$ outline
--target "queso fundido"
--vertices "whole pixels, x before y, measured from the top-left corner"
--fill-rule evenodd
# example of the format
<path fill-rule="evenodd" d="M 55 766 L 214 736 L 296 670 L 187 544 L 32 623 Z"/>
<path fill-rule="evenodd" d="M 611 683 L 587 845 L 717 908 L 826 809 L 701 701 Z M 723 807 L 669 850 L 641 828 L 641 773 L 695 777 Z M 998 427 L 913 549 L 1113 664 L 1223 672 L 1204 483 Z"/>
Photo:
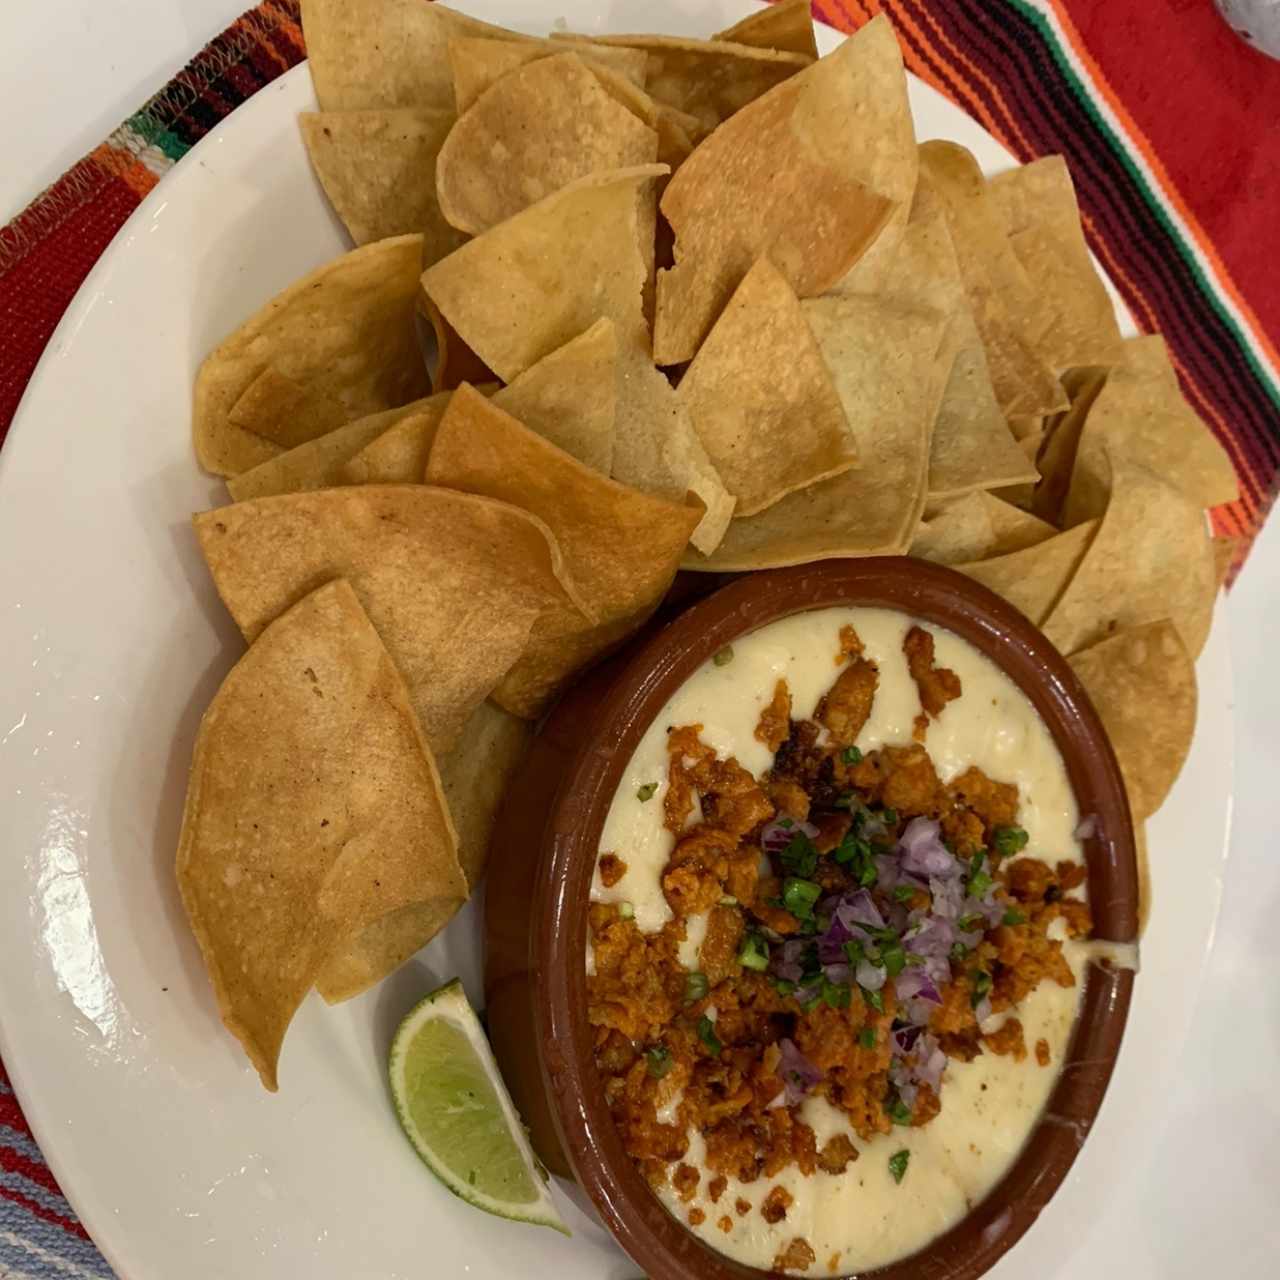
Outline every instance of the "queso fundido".
<path fill-rule="evenodd" d="M 1052 736 L 1023 694 L 995 664 L 954 634 L 887 609 L 832 607 L 765 625 L 719 653 L 671 696 L 631 757 L 605 823 L 593 884 L 588 953 L 588 1006 L 598 1074 L 625 1146 L 667 1208 L 714 1248 L 747 1265 L 821 1276 L 874 1267 L 913 1253 L 961 1219 L 994 1186 L 1016 1157 L 1051 1092 L 1072 1035 L 1090 929 L 1077 806 Z"/>

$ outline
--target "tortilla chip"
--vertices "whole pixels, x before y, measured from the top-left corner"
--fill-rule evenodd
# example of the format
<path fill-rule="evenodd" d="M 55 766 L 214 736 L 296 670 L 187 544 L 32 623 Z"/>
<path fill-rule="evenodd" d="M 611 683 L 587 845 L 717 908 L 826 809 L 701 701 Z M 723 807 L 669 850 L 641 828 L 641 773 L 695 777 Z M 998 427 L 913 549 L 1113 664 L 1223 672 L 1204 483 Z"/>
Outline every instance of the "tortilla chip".
<path fill-rule="evenodd" d="M 984 491 L 978 491 L 947 502 L 926 515 L 925 521 L 916 532 L 909 554 L 944 564 L 962 564 L 1005 555 L 1047 541 L 1058 532 L 1050 525 Z"/>
<path fill-rule="evenodd" d="M 758 10 L 736 24 L 714 35 L 713 40 L 733 43 L 800 54 L 812 59 L 818 56 L 814 27 L 808 0 L 780 0 L 780 2 Z"/>
<path fill-rule="evenodd" d="M 432 389 L 437 394 L 452 390 L 464 382 L 478 384 L 494 380 L 493 372 L 456 331 L 429 296 L 421 293 L 418 299 L 419 309 L 428 321 L 434 334 L 436 357 L 431 374 Z"/>
<path fill-rule="evenodd" d="M 1150 917 L 1152 895 L 1150 870 L 1148 841 L 1145 824 L 1134 822 L 1135 849 L 1138 877 L 1138 939 L 1144 935 Z"/>
<path fill-rule="evenodd" d="M 414 232 L 424 233 L 423 261 L 435 261 L 453 251 L 466 237 L 447 223 L 440 210 L 436 188 L 437 155 L 457 117 L 450 109 L 403 108 L 399 109 L 300 114 L 299 123 L 310 161 L 329 201 L 357 245 Z"/>
<path fill-rule="evenodd" d="M 1150 468 L 1183 493 L 1194 506 L 1206 508 L 1238 498 L 1238 475 L 1227 452 L 1183 397 L 1162 337 L 1154 335 L 1124 342 L 1121 363 L 1111 370 L 1084 418 L 1061 517 L 1066 525 L 1099 515 L 1107 508 L 1110 474 L 1107 458 L 1119 455 Z"/>
<path fill-rule="evenodd" d="M 497 812 L 515 772 L 523 765 L 534 731 L 527 721 L 511 715 L 487 700 L 475 709 L 452 752 L 438 763 L 448 810 L 458 834 L 458 858 L 468 883 L 473 891 L 482 878 L 488 858 L 490 839 Z"/>
<path fill-rule="evenodd" d="M 1217 535 L 1212 538 L 1212 546 L 1214 559 L 1215 575 L 1219 591 L 1226 588 L 1242 546 L 1242 540 L 1236 537 L 1227 535 Z"/>
<path fill-rule="evenodd" d="M 396 409 L 358 419 L 227 480 L 227 487 L 233 500 L 238 502 L 287 493 L 326 488 L 345 483 L 345 465 L 361 450 L 402 420 L 430 412 L 434 398 L 427 398 Z"/>
<path fill-rule="evenodd" d="M 711 556 L 688 554 L 684 568 L 715 572 L 777 567 L 834 557 L 905 553 L 923 508 L 929 451 L 929 426 L 936 411 L 937 385 L 929 376 L 945 322 L 938 313 L 896 306 L 872 299 L 831 297 L 807 300 L 802 306 L 836 385 L 861 460 L 858 468 L 791 494 L 759 515 L 733 521 L 719 549 Z"/>
<path fill-rule="evenodd" d="M 1217 587 L 1212 546 L 1203 510 L 1155 473 L 1121 455 L 1111 457 L 1110 498 L 1097 535 L 1072 582 L 1044 624 L 1045 633 L 1062 652 L 1069 655 L 1094 644 L 1119 629 L 1171 617 L 1192 657 L 1198 656 L 1209 630 Z"/>
<path fill-rule="evenodd" d="M 764 257 L 748 272 L 682 378 L 677 392 L 711 459 L 736 501 L 735 515 L 742 518 L 766 509 L 786 494 L 849 469 L 857 462 L 856 446 L 828 368 L 800 304 L 781 273 Z"/>
<path fill-rule="evenodd" d="M 738 284 L 756 260 L 766 253 L 802 299 L 822 293 L 837 283 L 884 230 L 896 206 L 909 203 L 915 188 L 917 159 L 900 49 L 887 20 L 880 16 L 852 36 L 835 51 L 741 111 L 696 149 L 666 187 L 660 208 L 676 235 L 675 265 L 658 276 L 654 355 L 660 366 L 691 360 Z"/>
<path fill-rule="evenodd" d="M 429 743 L 442 756 L 453 746 L 468 717 L 522 652 L 536 617 L 567 599 L 561 552 L 543 523 L 510 505 L 425 486 L 372 486 L 313 491 L 254 500 L 196 515 L 193 524 L 220 595 L 250 643 L 273 620 L 320 583 L 339 576 L 349 580 L 407 682 Z"/>
<path fill-rule="evenodd" d="M 249 386 L 268 367 L 313 395 L 339 404 L 350 419 L 404 405 L 427 394 L 427 378 L 413 323 L 422 241 L 421 235 L 405 235 L 358 248 L 322 266 L 287 288 L 253 315 L 205 358 L 196 377 L 192 431 L 200 464 L 217 475 L 235 475 L 281 453 L 280 447 L 233 424 L 229 414 Z"/>
<path fill-rule="evenodd" d="M 427 467 L 427 481 L 515 503 L 546 520 L 564 554 L 565 568 L 590 623 L 569 606 L 544 613 L 535 623 L 526 652 L 493 692 L 493 700 L 514 715 L 537 716 L 569 675 L 634 629 L 655 607 L 667 589 L 700 513 L 694 508 L 665 501 L 611 481 L 555 447 L 467 386 L 456 392 L 437 434 Z"/>
<path fill-rule="evenodd" d="M 266 629 L 228 675 L 203 717 L 194 753 L 176 867 L 183 902 L 205 960 L 225 1024 L 237 1036 L 268 1090 L 276 1091 L 279 1054 L 288 1025 L 336 943 L 410 900 L 430 900 L 441 915 L 456 911 L 468 894 L 436 768 L 415 716 L 405 684 L 349 584 L 339 579 L 305 596 Z"/>
<path fill-rule="evenodd" d="M 440 205 L 446 220 L 463 231 L 478 234 L 575 181 L 595 173 L 655 162 L 657 154 L 657 134 L 602 88 L 596 76 L 573 52 L 531 61 L 496 82 L 460 117 L 440 152 L 438 178 Z"/>
<path fill-rule="evenodd" d="M 584 37 L 558 32 L 552 34 L 552 40 L 582 41 L 599 48 L 626 48 L 644 51 L 648 58 L 644 88 L 651 97 L 697 119 L 708 133 L 741 109 L 812 63 L 808 56 L 729 43 L 659 35 L 617 35 Z"/>
<path fill-rule="evenodd" d="M 640 300 L 647 268 L 637 247 L 637 188 L 665 173 L 661 166 L 647 166 L 587 179 L 551 196 L 485 233 L 423 274 L 423 289 L 466 341 L 507 383 L 602 318 L 613 320 L 618 346 L 618 380 L 613 476 L 622 483 L 677 501 L 694 492 L 706 509 L 693 541 L 700 547 L 715 547 L 730 518 L 733 504 L 667 379 L 653 366 Z"/>
<path fill-rule="evenodd" d="M 1009 244 L 1006 227 L 973 155 L 955 143 L 930 141 L 920 147 L 920 165 L 934 181 L 944 201 L 961 274 L 979 334 L 982 339 L 997 400 L 1006 415 L 1046 414 L 1066 408 L 1067 400 L 1054 373 L 1037 354 L 1035 345 L 1046 322 L 1032 284 Z"/>
<path fill-rule="evenodd" d="M 992 590 L 1018 609 L 1037 626 L 1042 626 L 1073 580 L 1098 532 L 1099 522 L 1091 521 L 1025 549 L 978 562 L 953 565 L 957 570 Z"/>
<path fill-rule="evenodd" d="M 1107 368 L 1088 366 L 1070 372 L 1063 377 L 1063 385 L 1070 399 L 1070 407 L 1064 412 L 1047 419 L 1043 439 L 1038 448 L 1037 464 L 1041 477 L 1032 497 L 1032 510 L 1044 519 L 1058 525 L 1062 524 L 1063 509 L 1070 486 L 1083 425 L 1107 378 Z"/>
<path fill-rule="evenodd" d="M 440 5 L 419 0 L 302 0 L 302 22 L 312 79 L 321 109 L 327 112 L 410 107 L 454 109 L 453 84 L 448 55 L 449 41 L 470 37 L 518 41 L 527 39 L 517 33 L 476 20 Z"/>
<path fill-rule="evenodd" d="M 450 41 L 448 49 L 457 112 L 461 115 L 492 85 L 509 73 L 531 62 L 555 56 L 563 52 L 563 47 L 550 41 L 522 38 L 511 40 L 461 38 Z M 648 57 L 642 50 L 585 46 L 574 51 L 593 69 L 599 68 L 623 79 L 643 91 Z"/>
<path fill-rule="evenodd" d="M 1119 762 L 1135 821 L 1141 822 L 1159 810 L 1185 762 L 1194 735 L 1197 699 L 1194 664 L 1174 624 L 1165 618 L 1139 627 L 1127 628 L 1074 655 L 1068 660 L 1100 715 Z"/>
<path fill-rule="evenodd" d="M 340 469 L 339 483 L 347 485 L 385 484 L 409 485 L 422 483 L 427 459 L 441 418 L 453 393 L 447 392 L 429 398 L 421 412 L 409 415 L 394 423 L 352 456 Z"/>
<path fill-rule="evenodd" d="M 1071 177 L 1063 157 L 1054 155 L 1014 168 L 991 179 L 988 190 L 1007 228 L 1012 249 L 1031 283 L 1041 312 L 1035 348 L 1042 360 L 1057 374 L 1077 366 L 1107 364 L 1116 358 L 1121 340 L 1113 304 L 1088 252 Z"/>
<path fill-rule="evenodd" d="M 228 412 L 228 419 L 235 427 L 261 437 L 282 449 L 289 449 L 330 432 L 348 421 L 348 414 L 337 401 L 301 386 L 269 365 L 252 380 Z"/>

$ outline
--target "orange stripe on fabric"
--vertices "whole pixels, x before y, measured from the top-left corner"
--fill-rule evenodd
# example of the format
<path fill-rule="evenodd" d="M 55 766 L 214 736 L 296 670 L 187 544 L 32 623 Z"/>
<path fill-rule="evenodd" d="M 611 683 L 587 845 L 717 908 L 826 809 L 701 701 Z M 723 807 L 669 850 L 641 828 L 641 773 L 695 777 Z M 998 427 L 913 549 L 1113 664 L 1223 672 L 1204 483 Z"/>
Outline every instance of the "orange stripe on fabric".
<path fill-rule="evenodd" d="M 1249 304 L 1240 292 L 1212 242 L 1200 226 L 1144 134 L 1115 93 L 1099 65 L 1090 53 L 1061 0 L 1048 0 L 1066 38 L 1095 85 L 1146 162 L 1161 192 L 1177 211 L 1193 240 L 1213 267 L 1219 284 L 1232 300 L 1258 344 L 1276 369 L 1280 369 L 1280 356 Z"/>

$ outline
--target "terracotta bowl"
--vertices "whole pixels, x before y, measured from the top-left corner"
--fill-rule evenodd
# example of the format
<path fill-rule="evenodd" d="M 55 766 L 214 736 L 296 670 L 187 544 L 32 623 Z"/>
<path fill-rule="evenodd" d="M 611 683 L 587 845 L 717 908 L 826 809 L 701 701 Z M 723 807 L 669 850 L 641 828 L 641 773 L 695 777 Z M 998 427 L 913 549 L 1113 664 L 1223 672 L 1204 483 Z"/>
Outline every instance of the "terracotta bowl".
<path fill-rule="evenodd" d="M 1132 827 L 1119 770 L 1097 714 L 1064 659 L 1022 615 L 990 592 L 952 571 L 915 559 L 875 558 L 835 561 L 743 576 L 650 631 L 579 684 L 550 714 L 500 818 L 488 874 L 486 991 L 490 1033 L 506 1080 L 547 1166 L 578 1181 L 623 1248 L 651 1280 L 745 1280 L 765 1274 L 731 1261 L 703 1244 L 660 1204 L 625 1151 L 611 1120 L 592 1061 L 585 972 L 588 898 L 603 825 L 624 768 L 647 727 L 676 689 L 719 649 L 766 623 L 804 611 L 838 605 L 890 607 L 949 629 L 993 659 L 1028 696 L 1058 743 L 1082 814 L 1097 814 L 1096 834 L 1084 841 L 1096 937 L 1123 943 L 1137 938 L 1138 888 Z M 860 1280 L 907 1280 L 925 1275 L 964 1280 L 984 1274 L 1026 1231 L 1066 1175 L 1099 1109 L 1121 1043 L 1134 974 L 1091 963 L 1066 1063 L 1044 1114 L 1007 1176 L 965 1219 L 914 1256 L 862 1275 Z"/>

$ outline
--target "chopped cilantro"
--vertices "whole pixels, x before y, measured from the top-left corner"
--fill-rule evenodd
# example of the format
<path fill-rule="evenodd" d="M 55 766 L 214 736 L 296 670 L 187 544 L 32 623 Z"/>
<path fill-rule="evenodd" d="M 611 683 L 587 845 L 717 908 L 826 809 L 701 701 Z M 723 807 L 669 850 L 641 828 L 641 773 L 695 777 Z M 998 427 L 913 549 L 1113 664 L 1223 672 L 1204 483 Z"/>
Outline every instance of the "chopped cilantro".
<path fill-rule="evenodd" d="M 912 1121 L 912 1112 L 900 1098 L 896 1098 L 888 1109 L 888 1114 L 893 1123 L 899 1125 L 910 1125 Z"/>
<path fill-rule="evenodd" d="M 1003 857 L 1008 857 L 1020 852 L 1027 846 L 1029 838 L 1027 831 L 1019 827 L 998 827 L 993 834 L 993 844 L 996 852 Z"/>
<path fill-rule="evenodd" d="M 863 755 L 859 748 L 855 746 L 849 746 L 842 751 L 841 756 L 843 764 L 851 766 L 855 766 L 861 763 L 863 759 Z"/>
<path fill-rule="evenodd" d="M 805 878 L 811 877 L 817 866 L 818 854 L 811 840 L 802 833 L 798 833 L 781 852 L 780 859 L 784 868 L 794 876 Z"/>
<path fill-rule="evenodd" d="M 897 1152 L 888 1159 L 888 1169 L 896 1185 L 901 1183 L 907 1171 L 910 1155 L 908 1150 L 904 1149 Z"/>
<path fill-rule="evenodd" d="M 860 1046 L 865 1049 L 871 1050 L 876 1047 L 877 1039 L 877 1035 L 874 1027 L 866 1026 L 861 1029 L 858 1037 Z"/>
<path fill-rule="evenodd" d="M 643 803 L 651 799 L 656 793 L 659 784 L 656 782 L 649 782 L 639 787 L 636 793 L 638 800 Z"/>

